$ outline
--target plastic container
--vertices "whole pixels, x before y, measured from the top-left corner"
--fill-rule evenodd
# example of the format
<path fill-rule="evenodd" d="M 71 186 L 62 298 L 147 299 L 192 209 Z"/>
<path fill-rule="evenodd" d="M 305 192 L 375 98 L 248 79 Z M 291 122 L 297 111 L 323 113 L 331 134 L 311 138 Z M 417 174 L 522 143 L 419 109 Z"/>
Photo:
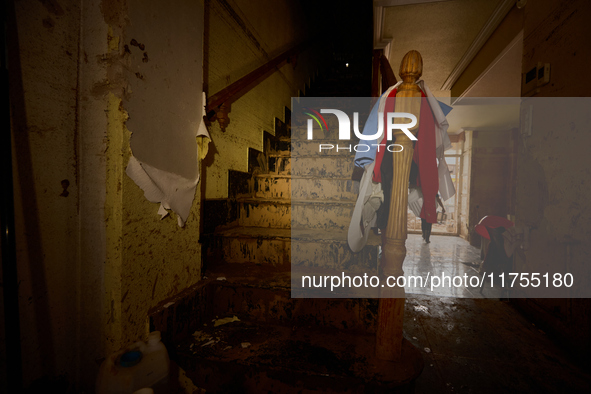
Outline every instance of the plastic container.
<path fill-rule="evenodd" d="M 166 394 L 170 392 L 169 383 L 169 359 L 167 351 L 161 340 L 160 331 L 150 332 L 146 343 L 140 341 L 110 356 L 102 363 L 97 380 L 96 389 L 97 394 L 131 394 L 142 389 L 151 388 L 155 394 Z"/>

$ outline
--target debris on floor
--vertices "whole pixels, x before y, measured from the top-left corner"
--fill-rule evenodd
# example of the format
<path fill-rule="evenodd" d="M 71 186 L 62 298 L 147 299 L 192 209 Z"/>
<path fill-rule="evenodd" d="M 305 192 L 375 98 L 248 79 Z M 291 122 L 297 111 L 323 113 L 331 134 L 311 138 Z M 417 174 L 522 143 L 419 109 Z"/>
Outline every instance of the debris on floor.
<path fill-rule="evenodd" d="M 414 307 L 415 311 L 429 313 L 427 307 L 422 305 L 415 305 Z"/>
<path fill-rule="evenodd" d="M 230 323 L 238 321 L 240 321 L 240 319 L 236 316 L 232 316 L 234 317 L 228 317 L 220 319 L 213 320 L 214 324 L 214 327 L 220 326 L 221 325 Z"/>
<path fill-rule="evenodd" d="M 195 341 L 203 341 L 211 338 L 211 335 L 208 334 L 203 332 L 204 331 L 195 331 L 192 335 Z"/>

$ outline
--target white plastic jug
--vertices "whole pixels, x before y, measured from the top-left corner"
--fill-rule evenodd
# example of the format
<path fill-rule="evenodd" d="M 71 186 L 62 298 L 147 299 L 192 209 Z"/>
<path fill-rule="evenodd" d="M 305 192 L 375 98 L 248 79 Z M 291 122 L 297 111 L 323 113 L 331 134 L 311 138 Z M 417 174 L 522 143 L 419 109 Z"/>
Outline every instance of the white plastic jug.
<path fill-rule="evenodd" d="M 146 343 L 140 341 L 108 357 L 102 364 L 99 371 L 96 388 L 97 394 L 130 394 L 144 388 L 152 388 L 155 394 L 166 394 L 170 392 L 169 385 L 169 359 L 167 351 L 161 340 L 160 331 L 150 332 Z"/>

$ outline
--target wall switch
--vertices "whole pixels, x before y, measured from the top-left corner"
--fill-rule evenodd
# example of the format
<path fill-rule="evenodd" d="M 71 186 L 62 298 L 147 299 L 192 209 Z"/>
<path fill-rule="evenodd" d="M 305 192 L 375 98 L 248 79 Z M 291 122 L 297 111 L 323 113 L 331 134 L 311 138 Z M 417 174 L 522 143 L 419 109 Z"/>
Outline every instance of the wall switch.
<path fill-rule="evenodd" d="M 536 66 L 531 68 L 530 70 L 522 74 L 522 94 L 524 97 L 531 96 L 535 94 L 539 93 L 538 87 L 545 85 L 550 82 L 550 63 L 546 63 L 538 62 Z"/>
<path fill-rule="evenodd" d="M 550 63 L 544 63 L 538 62 L 537 69 L 537 86 L 542 86 L 550 82 Z"/>

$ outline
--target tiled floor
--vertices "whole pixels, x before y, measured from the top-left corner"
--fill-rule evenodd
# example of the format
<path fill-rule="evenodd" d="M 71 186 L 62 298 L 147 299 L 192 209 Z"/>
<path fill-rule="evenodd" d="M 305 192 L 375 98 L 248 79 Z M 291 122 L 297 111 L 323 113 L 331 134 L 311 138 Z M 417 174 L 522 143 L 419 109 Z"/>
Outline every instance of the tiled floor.
<path fill-rule="evenodd" d="M 478 273 L 478 267 L 481 261 L 480 256 L 480 249 L 473 247 L 466 241 L 459 237 L 450 236 L 432 235 L 428 245 L 419 234 L 409 234 L 406 244 L 407 256 L 402 267 L 409 284 L 405 288 L 407 294 L 418 294 L 438 296 L 466 298 L 500 298 L 502 289 L 491 289 L 486 281 L 482 282 Z M 423 284 L 418 281 L 409 277 L 422 277 Z M 483 294 L 480 293 L 480 286 L 483 282 Z"/>
<path fill-rule="evenodd" d="M 406 288 L 407 296 L 404 325 L 405 337 L 422 351 L 425 367 L 416 384 L 416 393 L 455 392 L 475 393 L 540 392 L 591 392 L 591 378 L 589 372 L 578 366 L 542 331 L 526 319 L 507 302 L 498 300 L 499 292 L 485 285 L 484 298 L 480 294 L 479 289 L 449 286 L 437 288 L 432 292 L 426 287 Z M 471 246 L 462 238 L 446 236 L 431 236 L 431 244 L 426 244 L 419 235 L 409 235 L 406 245 L 408 254 L 403 266 L 406 276 L 419 275 L 423 277 L 445 274 L 450 276 L 477 275 L 478 268 L 472 266 L 480 261 L 480 250 Z"/>

